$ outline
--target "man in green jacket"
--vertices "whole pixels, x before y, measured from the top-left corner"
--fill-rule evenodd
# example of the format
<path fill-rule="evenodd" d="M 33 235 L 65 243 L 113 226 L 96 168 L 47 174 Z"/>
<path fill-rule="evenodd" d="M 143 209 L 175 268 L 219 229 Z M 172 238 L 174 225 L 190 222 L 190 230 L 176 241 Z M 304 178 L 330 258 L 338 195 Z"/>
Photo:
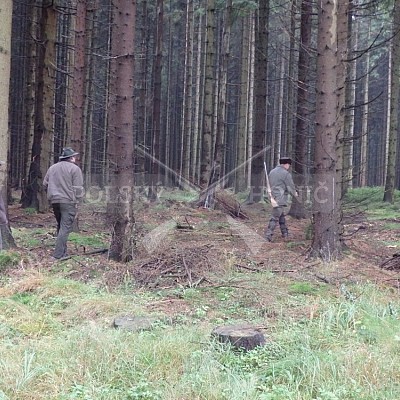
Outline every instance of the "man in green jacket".
<path fill-rule="evenodd" d="M 52 206 L 57 223 L 57 236 L 55 248 L 53 255 L 54 258 L 59 259 L 67 257 L 67 242 L 69 234 L 72 230 L 74 220 L 76 216 L 79 200 L 84 196 L 83 177 L 81 169 L 75 164 L 78 153 L 69 147 L 63 149 L 62 153 L 59 158 L 59 162 L 50 167 L 45 176 L 43 183 L 44 187 L 47 192 L 47 197 Z"/>
<path fill-rule="evenodd" d="M 291 173 L 288 171 L 292 163 L 291 159 L 287 157 L 282 157 L 279 161 L 279 165 L 272 170 L 268 175 L 272 198 L 275 200 L 276 204 L 272 210 L 271 216 L 265 235 L 267 241 L 271 242 L 274 230 L 277 224 L 279 223 L 281 233 L 283 238 L 288 238 L 288 229 L 286 225 L 285 212 L 285 208 L 288 204 L 288 196 L 289 194 L 296 197 L 298 196 Z"/>

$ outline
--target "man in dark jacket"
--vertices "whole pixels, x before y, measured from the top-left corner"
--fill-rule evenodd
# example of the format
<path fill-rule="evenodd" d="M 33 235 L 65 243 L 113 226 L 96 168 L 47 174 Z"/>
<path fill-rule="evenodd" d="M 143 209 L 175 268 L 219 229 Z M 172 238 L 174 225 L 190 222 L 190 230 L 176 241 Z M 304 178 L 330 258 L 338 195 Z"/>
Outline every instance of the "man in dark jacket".
<path fill-rule="evenodd" d="M 271 217 L 265 235 L 267 241 L 271 242 L 274 230 L 278 222 L 279 224 L 281 233 L 283 238 L 288 238 L 288 229 L 286 225 L 285 212 L 285 208 L 288 204 L 288 194 L 297 197 L 297 194 L 291 173 L 288 171 L 291 165 L 292 161 L 289 157 L 282 157 L 279 161 L 279 165 L 272 170 L 271 171 L 268 176 L 271 189 L 271 195 L 277 204 L 272 210 Z"/>
<path fill-rule="evenodd" d="M 67 256 L 67 242 L 69 234 L 72 231 L 73 223 L 77 213 L 78 202 L 84 196 L 83 181 L 83 176 L 80 168 L 75 164 L 78 153 L 71 148 L 64 148 L 59 158 L 59 162 L 51 166 L 47 172 L 44 179 L 43 184 L 47 193 L 47 197 L 52 206 L 57 223 L 57 236 L 55 248 L 53 255 L 54 258 L 59 259 L 63 258 Z"/>

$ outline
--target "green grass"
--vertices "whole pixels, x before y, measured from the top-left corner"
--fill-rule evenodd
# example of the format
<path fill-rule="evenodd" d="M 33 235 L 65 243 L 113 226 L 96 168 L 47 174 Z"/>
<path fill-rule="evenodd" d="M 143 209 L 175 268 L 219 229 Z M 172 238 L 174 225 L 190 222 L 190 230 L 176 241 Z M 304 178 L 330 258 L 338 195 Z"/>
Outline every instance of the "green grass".
<path fill-rule="evenodd" d="M 291 284 L 289 287 L 289 293 L 293 294 L 297 294 L 312 295 L 317 293 L 319 289 L 317 286 L 308 282 L 298 282 Z"/>
<path fill-rule="evenodd" d="M 383 202 L 384 190 L 382 187 L 365 187 L 363 188 L 357 188 L 349 190 L 346 194 L 343 204 L 345 210 L 353 208 L 363 209 L 369 214 L 372 219 L 383 219 L 398 218 L 400 207 L 400 191 L 396 190 L 395 193 L 395 200 L 394 204 Z"/>
<path fill-rule="evenodd" d="M 395 222 L 391 223 L 389 222 L 384 224 L 384 228 L 387 230 L 399 231 L 400 227 L 400 223 L 399 222 Z"/>
<path fill-rule="evenodd" d="M 21 260 L 21 259 L 20 255 L 14 252 L 10 251 L 2 250 L 4 251 L 0 251 L 0 271 L 4 270 L 9 267 L 12 267 L 18 265 Z"/>
<path fill-rule="evenodd" d="M 48 231 L 42 228 L 33 229 L 23 228 L 16 228 L 12 227 L 12 233 L 14 238 L 18 246 L 31 248 L 40 246 L 41 244 L 50 240 L 52 238 L 48 235 Z"/>
<path fill-rule="evenodd" d="M 391 219 L 398 218 L 400 209 L 397 205 L 390 205 L 383 203 L 381 209 L 376 209 L 368 210 L 368 214 L 371 216 L 371 219 L 380 220 L 387 219 Z"/>
<path fill-rule="evenodd" d="M 37 214 L 37 212 L 36 208 L 28 208 L 30 207 L 26 208 L 23 209 L 25 214 L 30 215 Z"/>
<path fill-rule="evenodd" d="M 382 187 L 364 187 L 362 188 L 357 188 L 351 189 L 346 193 L 345 202 L 354 205 L 360 204 L 363 205 L 371 205 L 369 206 L 376 205 L 382 202 L 384 192 Z"/>
<path fill-rule="evenodd" d="M 74 281 L 56 274 L 32 271 L 1 286 L 0 318 L 0 399 L 62 399 L 125 400 L 134 399 L 161 400 L 194 399 L 215 400 L 316 399 L 397 399 L 400 395 L 400 386 L 397 382 L 400 375 L 400 301 L 396 292 L 370 284 L 346 285 L 346 297 L 327 285 L 298 281 L 268 273 L 248 274 L 230 272 L 218 287 L 181 289 L 153 293 L 122 290 L 111 293 L 98 287 Z M 267 342 L 266 346 L 244 353 L 219 344 L 210 337 L 215 325 L 247 322 L 265 327 Z M 112 320 L 119 315 L 151 315 L 155 305 L 174 298 L 187 305 L 173 320 L 166 318 L 151 330 L 133 333 L 112 328 Z"/>
<path fill-rule="evenodd" d="M 48 230 L 41 228 L 34 229 L 20 228 L 16 228 L 12 230 L 14 239 L 19 247 L 28 248 L 44 246 L 54 246 L 55 237 L 49 234 Z M 69 236 L 69 241 L 72 245 L 79 246 L 101 248 L 107 247 L 109 238 L 107 234 L 97 233 L 90 235 L 78 232 L 72 232 Z"/>
<path fill-rule="evenodd" d="M 100 234 L 86 235 L 79 233 L 72 232 L 69 236 L 68 240 L 78 246 L 104 248 L 108 247 L 107 243 L 108 239 L 105 234 Z"/>

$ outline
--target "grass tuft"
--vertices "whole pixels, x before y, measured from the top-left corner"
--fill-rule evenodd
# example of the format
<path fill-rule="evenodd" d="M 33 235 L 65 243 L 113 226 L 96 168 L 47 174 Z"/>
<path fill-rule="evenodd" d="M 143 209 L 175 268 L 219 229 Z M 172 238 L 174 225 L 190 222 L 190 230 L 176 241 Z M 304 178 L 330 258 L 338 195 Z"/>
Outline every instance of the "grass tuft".
<path fill-rule="evenodd" d="M 21 258 L 19 254 L 11 251 L 0 251 L 0 271 L 2 271 L 6 269 L 7 268 L 15 266 L 19 264 L 21 260 Z"/>

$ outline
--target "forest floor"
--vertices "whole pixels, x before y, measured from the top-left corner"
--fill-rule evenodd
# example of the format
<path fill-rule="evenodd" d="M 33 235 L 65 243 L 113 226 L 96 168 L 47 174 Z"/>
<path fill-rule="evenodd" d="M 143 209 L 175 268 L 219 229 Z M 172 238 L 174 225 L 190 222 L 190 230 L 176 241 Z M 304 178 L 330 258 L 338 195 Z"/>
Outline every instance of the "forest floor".
<path fill-rule="evenodd" d="M 106 220 L 105 207 L 98 204 L 86 203 L 82 205 L 79 215 L 79 232 L 70 235 L 68 260 L 56 263 L 50 258 L 54 243 L 55 221 L 51 212 L 41 214 L 28 212 L 17 204 L 9 206 L 10 222 L 17 245 L 17 250 L 22 256 L 21 268 L 12 270 L 15 275 L 28 268 L 56 271 L 66 270 L 69 278 L 92 283 L 111 289 L 129 281 L 139 288 L 160 289 L 179 287 L 197 287 L 219 285 L 222 278 L 230 268 L 243 272 L 253 273 L 268 270 L 294 279 L 326 283 L 338 286 L 344 282 L 358 283 L 368 281 L 398 287 L 399 283 L 400 258 L 394 256 L 400 248 L 400 218 L 375 219 L 360 211 L 345 212 L 345 250 L 342 260 L 329 263 L 319 259 L 308 258 L 311 242 L 307 235 L 310 224 L 310 219 L 297 220 L 287 216 L 290 236 L 288 240 L 281 239 L 278 227 L 271 244 L 263 239 L 264 230 L 269 218 L 270 207 L 267 203 L 241 204 L 241 211 L 246 217 L 234 218 L 225 210 L 212 210 L 194 207 L 188 202 L 177 200 L 170 196 L 156 203 L 143 202 L 135 209 L 137 249 L 133 261 L 125 264 L 110 261 L 102 250 L 107 248 L 111 238 L 110 229 Z"/>
<path fill-rule="evenodd" d="M 230 216 L 231 207 L 240 197 L 227 192 L 217 210 L 194 207 L 194 195 L 174 190 L 164 190 L 159 202 L 150 203 L 145 198 L 135 201 L 136 243 L 134 259 L 126 264 L 108 260 L 107 251 L 112 236 L 104 204 L 86 201 L 79 209 L 79 231 L 70 234 L 68 243 L 69 259 L 56 261 L 51 256 L 55 242 L 55 219 L 51 212 L 38 214 L 15 203 L 9 206 L 10 224 L 17 248 L 0 252 L 0 355 L 0 398 L 25 400 L 107 400 L 145 399 L 149 400 L 340 399 L 399 399 L 400 331 L 400 243 L 400 204 L 383 204 L 383 188 L 363 188 L 348 193 L 343 216 L 345 249 L 341 260 L 332 261 L 310 258 L 310 219 L 298 220 L 288 217 L 289 240 L 283 240 L 277 231 L 271 244 L 263 238 L 271 207 L 267 203 L 241 204 L 241 218 Z M 250 324 L 265 335 L 266 344 L 244 354 L 215 342 L 214 328 Z M 136 330 L 115 329 L 124 318 L 128 321 L 144 321 L 149 324 Z"/>

